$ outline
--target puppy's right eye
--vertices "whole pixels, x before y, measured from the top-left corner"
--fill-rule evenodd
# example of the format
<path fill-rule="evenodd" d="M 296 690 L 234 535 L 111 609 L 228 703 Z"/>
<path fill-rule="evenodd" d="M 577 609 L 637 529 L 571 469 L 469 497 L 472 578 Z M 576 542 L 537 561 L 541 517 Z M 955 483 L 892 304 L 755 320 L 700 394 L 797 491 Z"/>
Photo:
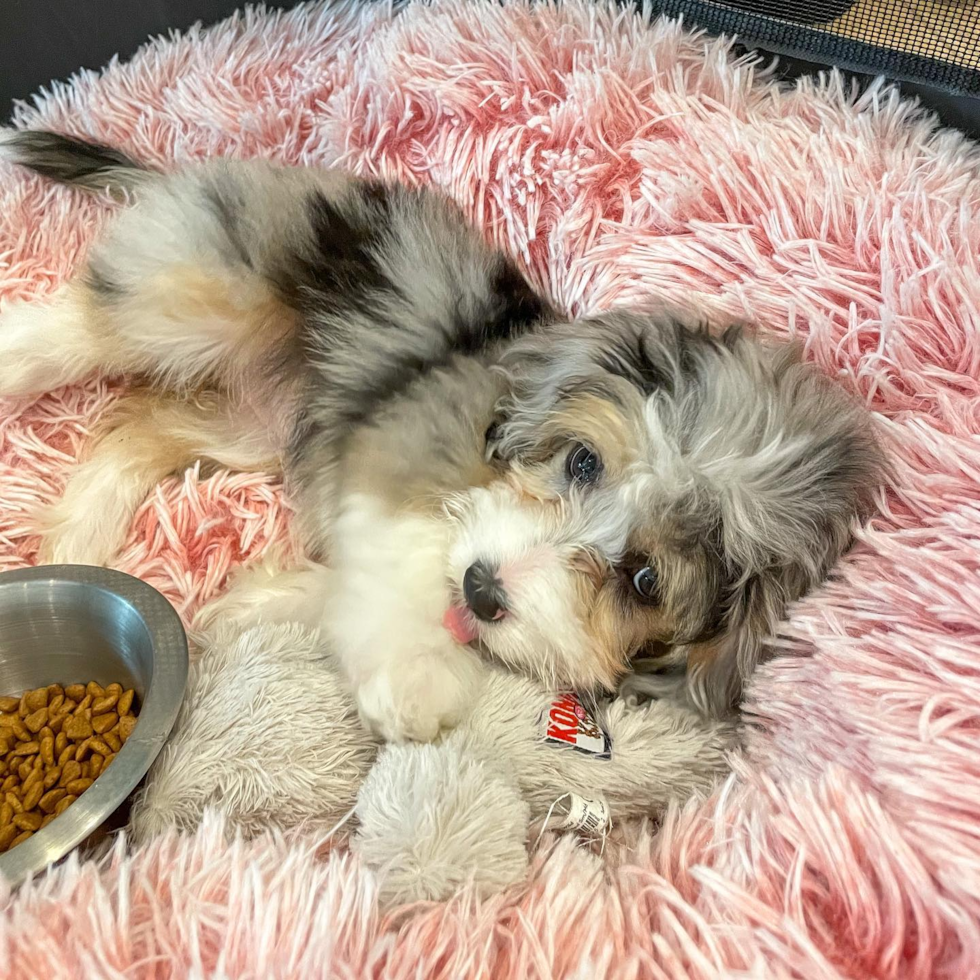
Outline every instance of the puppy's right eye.
<path fill-rule="evenodd" d="M 603 465 L 600 456 L 584 444 L 578 444 L 573 447 L 566 460 L 566 470 L 570 480 L 574 483 L 585 485 L 595 483 L 602 471 Z"/>
<path fill-rule="evenodd" d="M 637 596 L 645 603 L 653 603 L 657 601 L 659 594 L 659 581 L 655 570 L 649 566 L 645 566 L 634 573 L 631 578 L 632 586 Z"/>

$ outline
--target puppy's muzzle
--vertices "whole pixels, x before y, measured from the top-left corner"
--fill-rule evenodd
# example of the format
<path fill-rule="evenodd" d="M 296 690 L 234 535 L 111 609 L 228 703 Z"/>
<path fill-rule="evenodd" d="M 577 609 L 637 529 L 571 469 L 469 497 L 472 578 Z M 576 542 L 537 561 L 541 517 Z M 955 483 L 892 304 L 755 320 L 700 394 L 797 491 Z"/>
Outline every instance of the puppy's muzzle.
<path fill-rule="evenodd" d="M 477 618 L 485 622 L 491 622 L 501 619 L 507 612 L 506 596 L 500 582 L 497 578 L 494 570 L 482 562 L 476 562 L 467 569 L 463 578 L 463 593 L 467 606 Z"/>

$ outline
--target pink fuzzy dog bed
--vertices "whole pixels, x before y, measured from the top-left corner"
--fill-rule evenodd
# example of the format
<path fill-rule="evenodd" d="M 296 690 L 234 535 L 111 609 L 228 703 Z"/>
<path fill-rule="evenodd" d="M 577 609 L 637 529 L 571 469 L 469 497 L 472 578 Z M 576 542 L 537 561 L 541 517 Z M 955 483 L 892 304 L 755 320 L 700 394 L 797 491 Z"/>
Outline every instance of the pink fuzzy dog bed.
<path fill-rule="evenodd" d="M 68 863 L 17 895 L 0 894 L 0 969 L 4 977 L 341 977 L 684 978 L 968 978 L 980 976 L 980 152 L 956 133 L 942 131 L 885 86 L 856 97 L 835 80 L 783 88 L 725 44 L 603 1 L 569 0 L 560 6 L 449 0 L 422 5 L 311 4 L 285 16 L 255 12 L 211 30 L 150 44 L 129 64 L 82 76 L 19 112 L 18 124 L 87 135 L 161 165 L 219 154 L 328 165 L 443 187 L 568 311 L 583 313 L 659 295 L 695 299 L 716 318 L 747 317 L 775 335 L 801 338 L 811 358 L 871 406 L 896 460 L 894 485 L 835 581 L 794 610 L 781 657 L 759 673 L 749 697 L 756 724 L 735 776 L 708 802 L 672 812 L 654 835 L 607 848 L 603 861 L 566 840 L 541 851 L 530 886 L 480 905 L 467 898 L 386 918 L 378 914 L 369 878 L 343 850 L 316 852 L 316 842 L 269 837 L 228 846 L 216 814 L 194 837 L 165 839 L 88 864 Z M 220 591 L 231 568 L 286 540 L 288 512 L 276 484 L 264 476 L 189 474 L 162 484 L 139 513 L 120 565 L 162 589 L 188 617 Z M 0 408 L 0 561 L 7 568 L 33 561 L 33 507 L 56 496 L 113 386 L 95 378 L 87 385 Z M 0 330 L 3 301 L 47 292 L 74 267 L 109 208 L 6 167 L 0 173 Z"/>

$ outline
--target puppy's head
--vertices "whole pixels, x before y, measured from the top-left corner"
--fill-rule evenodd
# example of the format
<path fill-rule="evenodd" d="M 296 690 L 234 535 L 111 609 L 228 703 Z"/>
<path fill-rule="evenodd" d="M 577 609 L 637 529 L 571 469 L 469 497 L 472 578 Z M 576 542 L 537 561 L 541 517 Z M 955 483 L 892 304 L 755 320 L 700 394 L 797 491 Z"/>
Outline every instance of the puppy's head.
<path fill-rule="evenodd" d="M 449 569 L 460 599 L 446 623 L 459 634 L 473 636 L 490 655 L 555 682 L 581 687 L 612 686 L 634 657 L 669 647 L 675 660 L 688 663 L 691 691 L 702 709 L 718 712 L 735 702 L 786 605 L 819 582 L 847 546 L 852 520 L 861 513 L 878 479 L 878 457 L 866 412 L 800 359 L 792 346 L 768 347 L 731 330 L 718 338 L 667 318 L 614 314 L 597 319 L 549 327 L 513 344 L 502 363 L 512 382 L 498 422 L 488 434 L 488 449 L 501 465 L 500 479 L 453 502 L 450 510 L 456 522 Z"/>

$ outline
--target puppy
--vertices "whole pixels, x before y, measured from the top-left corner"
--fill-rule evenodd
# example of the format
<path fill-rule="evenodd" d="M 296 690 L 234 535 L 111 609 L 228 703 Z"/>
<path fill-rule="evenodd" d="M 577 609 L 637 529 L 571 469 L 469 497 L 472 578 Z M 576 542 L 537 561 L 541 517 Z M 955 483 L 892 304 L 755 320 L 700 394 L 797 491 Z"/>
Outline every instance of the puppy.
<path fill-rule="evenodd" d="M 0 155 L 50 178 L 129 199 L 77 277 L 44 302 L 8 306 L 0 315 L 0 395 L 30 395 L 78 380 L 94 370 L 139 376 L 143 385 L 123 401 L 50 517 L 44 559 L 105 564 L 120 547 L 136 506 L 157 480 L 202 458 L 239 470 L 282 464 L 310 553 L 331 565 L 335 584 L 321 614 L 366 723 L 387 739 L 430 739 L 461 718 L 478 677 L 478 656 L 490 657 L 559 686 L 590 690 L 613 687 L 635 657 L 656 655 L 660 666 L 684 669 L 680 693 L 709 713 L 733 707 L 787 604 L 820 582 L 848 545 L 850 526 L 864 512 L 880 466 L 866 413 L 786 346 L 764 345 L 731 328 L 718 337 L 667 315 L 616 313 L 567 323 L 533 291 L 514 264 L 465 223 L 455 206 L 435 192 L 359 180 L 335 171 L 214 160 L 170 175 L 148 171 L 114 150 L 46 133 L 5 134 Z"/>

